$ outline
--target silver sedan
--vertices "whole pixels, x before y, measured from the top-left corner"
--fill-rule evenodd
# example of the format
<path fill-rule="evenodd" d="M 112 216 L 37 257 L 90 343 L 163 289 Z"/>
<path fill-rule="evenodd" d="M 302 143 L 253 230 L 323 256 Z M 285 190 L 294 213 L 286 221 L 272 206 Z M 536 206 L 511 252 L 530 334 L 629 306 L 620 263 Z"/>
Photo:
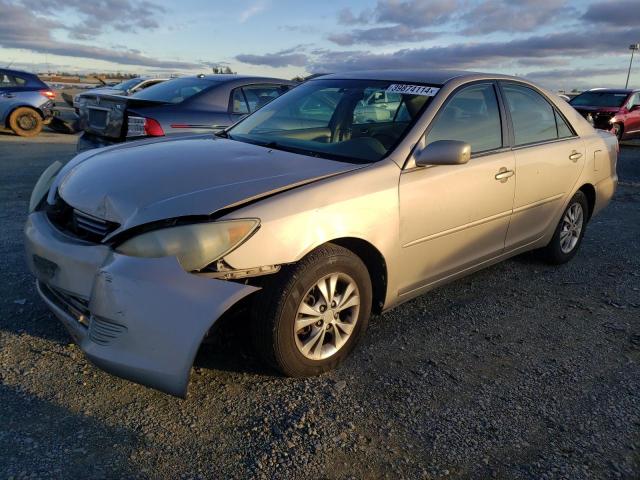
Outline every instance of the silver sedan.
<path fill-rule="evenodd" d="M 43 299 L 70 332 L 91 361 L 109 372 L 175 395 L 185 396 L 192 363 L 202 340 L 224 315 L 246 324 L 259 353 L 274 367 L 289 376 L 317 375 L 334 367 L 347 356 L 365 332 L 371 312 L 380 313 L 442 284 L 528 250 L 536 250 L 551 263 L 567 262 L 577 253 L 590 218 L 607 205 L 616 188 L 617 139 L 608 133 L 597 131 L 560 98 L 521 78 L 447 71 L 383 71 L 322 76 L 302 84 L 220 134 L 140 142 L 83 153 L 64 166 L 54 162 L 34 187 L 25 234 L 27 258 Z"/>

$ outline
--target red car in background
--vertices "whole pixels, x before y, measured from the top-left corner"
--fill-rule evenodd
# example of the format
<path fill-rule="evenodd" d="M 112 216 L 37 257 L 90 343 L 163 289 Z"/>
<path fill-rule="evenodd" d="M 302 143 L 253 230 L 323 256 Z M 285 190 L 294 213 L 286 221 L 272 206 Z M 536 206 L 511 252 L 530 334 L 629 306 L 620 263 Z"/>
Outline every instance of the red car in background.
<path fill-rule="evenodd" d="M 608 130 L 615 134 L 620 140 L 640 137 L 640 90 L 622 89 L 611 89 L 599 88 L 586 91 L 572 99 L 569 103 L 596 128 Z"/>

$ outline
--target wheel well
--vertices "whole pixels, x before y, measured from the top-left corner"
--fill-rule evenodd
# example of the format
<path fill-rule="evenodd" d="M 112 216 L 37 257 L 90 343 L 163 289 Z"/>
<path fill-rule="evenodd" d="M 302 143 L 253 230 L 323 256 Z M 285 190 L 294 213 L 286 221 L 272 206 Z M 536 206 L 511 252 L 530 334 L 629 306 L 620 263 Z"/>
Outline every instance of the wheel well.
<path fill-rule="evenodd" d="M 339 245 L 351 251 L 360 258 L 368 269 L 372 284 L 373 296 L 372 309 L 373 313 L 380 313 L 385 302 L 387 285 L 387 269 L 385 259 L 376 247 L 364 240 L 357 238 L 348 237 L 331 240 L 331 243 Z"/>
<path fill-rule="evenodd" d="M 596 196 L 596 192 L 594 186 L 590 184 L 585 184 L 578 189 L 584 193 L 587 199 L 589 208 L 588 218 L 590 219 L 593 212 L 595 206 Z"/>
<path fill-rule="evenodd" d="M 39 109 L 30 105 L 18 105 L 13 108 L 6 114 L 5 121 L 5 126 L 6 128 L 10 128 L 10 118 L 14 111 L 20 108 L 28 108 L 37 112 L 42 119 L 44 119 L 43 112 Z"/>

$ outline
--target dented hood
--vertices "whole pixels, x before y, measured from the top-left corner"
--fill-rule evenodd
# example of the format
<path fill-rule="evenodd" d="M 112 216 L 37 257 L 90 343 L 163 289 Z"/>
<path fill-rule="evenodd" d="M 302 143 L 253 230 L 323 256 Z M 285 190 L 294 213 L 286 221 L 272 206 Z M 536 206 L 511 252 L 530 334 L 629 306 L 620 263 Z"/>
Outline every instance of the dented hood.
<path fill-rule="evenodd" d="M 84 153 L 74 159 L 61 170 L 50 192 L 50 203 L 56 190 L 66 203 L 85 213 L 120 224 L 110 237 L 131 227 L 160 220 L 193 215 L 208 215 L 226 207 L 230 207 L 312 181 L 363 167 L 359 165 L 317 158 L 265 148 L 260 146 L 205 135 L 149 142 L 136 142 Z"/>

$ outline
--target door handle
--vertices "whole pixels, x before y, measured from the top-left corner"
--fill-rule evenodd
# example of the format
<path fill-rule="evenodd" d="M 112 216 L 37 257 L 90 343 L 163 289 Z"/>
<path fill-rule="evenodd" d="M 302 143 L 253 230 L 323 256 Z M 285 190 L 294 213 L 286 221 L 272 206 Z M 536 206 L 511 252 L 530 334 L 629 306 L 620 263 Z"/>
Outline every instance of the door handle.
<path fill-rule="evenodd" d="M 569 159 L 574 162 L 577 162 L 582 156 L 583 155 L 579 152 L 575 150 L 573 150 L 569 156 Z"/>
<path fill-rule="evenodd" d="M 501 181 L 501 183 L 505 183 L 508 179 L 516 173 L 512 170 L 507 170 L 506 167 L 502 167 L 499 171 L 495 176 L 495 179 Z"/>

